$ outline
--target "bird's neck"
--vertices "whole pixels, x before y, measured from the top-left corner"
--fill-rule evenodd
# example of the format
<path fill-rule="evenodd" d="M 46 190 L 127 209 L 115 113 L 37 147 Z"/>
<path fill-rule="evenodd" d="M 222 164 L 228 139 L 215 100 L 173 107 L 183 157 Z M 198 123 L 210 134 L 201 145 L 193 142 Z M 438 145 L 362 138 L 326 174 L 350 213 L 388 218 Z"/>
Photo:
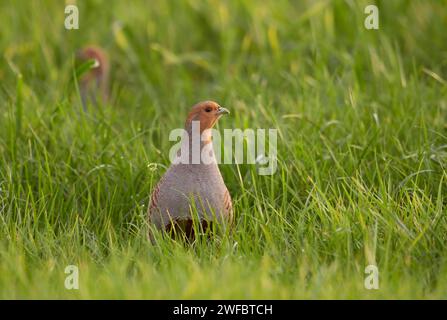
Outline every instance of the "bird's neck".
<path fill-rule="evenodd" d="M 212 139 L 212 135 L 211 130 L 205 130 L 200 133 L 200 127 L 199 123 L 194 121 L 188 125 L 186 125 L 182 141 L 180 150 L 177 152 L 177 156 L 181 158 L 181 163 L 186 164 L 215 164 L 216 160 L 213 148 Z"/>

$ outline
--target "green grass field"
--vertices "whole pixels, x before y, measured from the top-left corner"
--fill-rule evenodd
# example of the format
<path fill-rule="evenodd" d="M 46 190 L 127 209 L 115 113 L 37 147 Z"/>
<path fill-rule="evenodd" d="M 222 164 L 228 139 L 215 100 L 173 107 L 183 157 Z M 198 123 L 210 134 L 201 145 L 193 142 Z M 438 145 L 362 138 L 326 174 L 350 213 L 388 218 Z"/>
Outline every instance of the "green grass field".
<path fill-rule="evenodd" d="M 356 1 L 192 1 L 78 1 L 80 30 L 65 30 L 64 1 L 0 1 L 0 246 L 0 298 L 62 298 L 66 299 L 129 298 L 213 298 L 331 299 L 447 298 L 447 32 L 447 2 L 418 0 Z M 254 165 L 220 165 L 221 172 L 233 198 L 236 220 L 234 233 L 187 244 L 164 238 L 155 247 L 148 241 L 147 206 L 151 191 L 169 164 L 169 130 L 182 127 L 189 108 L 199 100 L 214 99 L 232 111 L 230 116 L 221 119 L 217 128 L 278 128 L 278 170 L 273 176 L 259 176 Z M 111 59 L 111 102 L 83 113 L 75 78 L 74 52 L 90 43 L 105 47 Z M 369 30 L 364 28 L 365 6 L 374 2 L 380 9 L 380 30 Z M 379 290 L 364 289 L 365 267 L 373 263 L 379 268 Z M 79 290 L 67 290 L 64 286 L 66 265 L 79 266 Z"/>

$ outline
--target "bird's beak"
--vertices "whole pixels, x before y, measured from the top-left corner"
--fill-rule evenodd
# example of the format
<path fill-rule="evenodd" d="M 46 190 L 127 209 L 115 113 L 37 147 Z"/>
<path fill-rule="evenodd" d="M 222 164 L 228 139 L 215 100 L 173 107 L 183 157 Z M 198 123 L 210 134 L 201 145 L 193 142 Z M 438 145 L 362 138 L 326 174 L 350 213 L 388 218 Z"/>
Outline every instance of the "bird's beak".
<path fill-rule="evenodd" d="M 219 115 L 230 114 L 230 111 L 228 109 L 221 107 L 219 107 L 217 111 L 218 116 Z"/>

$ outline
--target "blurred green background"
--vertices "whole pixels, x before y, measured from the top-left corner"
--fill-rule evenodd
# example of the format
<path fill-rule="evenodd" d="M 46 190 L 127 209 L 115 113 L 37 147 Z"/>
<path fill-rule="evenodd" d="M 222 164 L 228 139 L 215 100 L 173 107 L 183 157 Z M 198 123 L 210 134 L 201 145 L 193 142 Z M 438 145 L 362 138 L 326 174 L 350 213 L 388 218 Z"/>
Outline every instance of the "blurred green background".
<path fill-rule="evenodd" d="M 446 146 L 447 86 L 447 1 L 398 0 L 376 1 L 248 1 L 71 1 L 79 7 L 79 30 L 64 29 L 64 1 L 0 0 L 0 229 L 0 298 L 447 298 Z M 191 105 L 210 98 L 231 109 L 232 115 L 220 121 L 218 128 L 278 128 L 278 172 L 272 176 L 259 176 L 252 165 L 220 165 L 222 174 L 233 197 L 237 223 L 234 234 L 188 245 L 165 239 L 155 246 L 147 242 L 146 210 L 150 192 L 169 164 L 169 130 L 181 127 Z M 75 79 L 75 52 L 91 44 L 104 48 L 110 59 L 110 102 L 83 111 Z M 64 289 L 64 268 L 71 263 L 80 268 L 80 290 Z M 365 266 L 375 264 L 380 270 L 380 289 L 364 289 Z M 364 8 L 371 3 L 379 7 L 380 30 L 366 30 Z"/>

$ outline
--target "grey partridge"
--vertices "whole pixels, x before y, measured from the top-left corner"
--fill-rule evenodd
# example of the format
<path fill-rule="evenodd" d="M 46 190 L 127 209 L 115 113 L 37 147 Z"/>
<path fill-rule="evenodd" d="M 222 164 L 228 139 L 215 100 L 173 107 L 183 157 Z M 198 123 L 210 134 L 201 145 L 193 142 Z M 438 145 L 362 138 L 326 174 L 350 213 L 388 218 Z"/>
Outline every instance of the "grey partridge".
<path fill-rule="evenodd" d="M 233 214 L 231 197 L 220 172 L 212 146 L 212 139 L 210 130 L 221 116 L 230 112 L 213 101 L 205 101 L 195 105 L 190 112 L 185 123 L 185 134 L 181 142 L 181 148 L 177 154 L 177 160 L 170 166 L 153 191 L 149 206 L 149 221 L 156 229 L 170 231 L 175 229 L 190 239 L 195 237 L 195 231 L 192 214 L 193 212 L 197 213 L 198 221 L 202 230 L 210 227 L 211 223 L 231 224 Z M 206 160 L 196 153 L 198 152 L 209 155 Z M 193 130 L 200 131 L 200 135 L 194 134 Z"/>
<path fill-rule="evenodd" d="M 93 104 L 97 105 L 98 103 L 97 98 L 100 97 L 100 102 L 105 103 L 107 102 L 109 95 L 109 68 L 110 70 L 109 58 L 104 50 L 95 46 L 89 46 L 84 48 L 77 53 L 77 58 L 82 61 L 95 60 L 95 64 L 93 68 L 83 75 L 80 81 L 80 91 L 83 105 L 85 110 L 89 98 Z"/>

